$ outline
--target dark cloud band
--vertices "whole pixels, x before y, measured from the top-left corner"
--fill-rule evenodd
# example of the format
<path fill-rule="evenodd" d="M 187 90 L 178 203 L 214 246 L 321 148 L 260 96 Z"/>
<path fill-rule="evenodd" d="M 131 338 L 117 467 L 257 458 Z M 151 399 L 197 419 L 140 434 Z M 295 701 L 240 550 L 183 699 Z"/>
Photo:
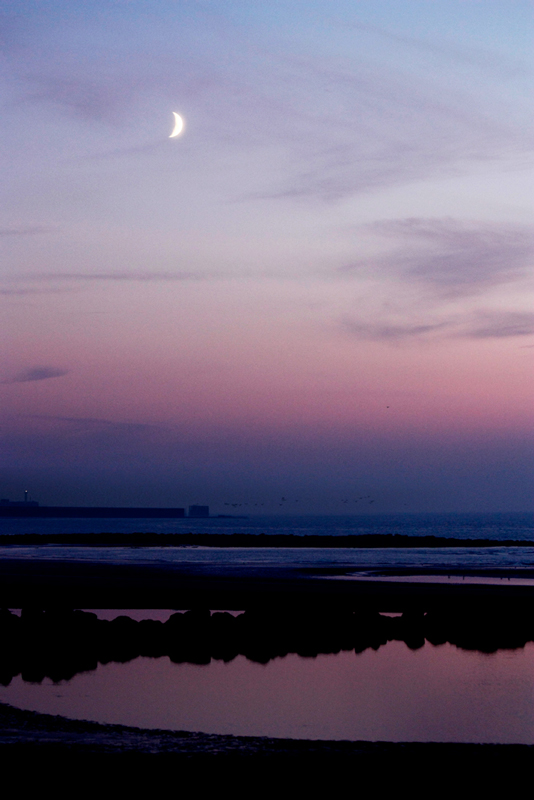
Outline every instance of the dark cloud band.
<path fill-rule="evenodd" d="M 9 380 L 4 381 L 3 383 L 21 383 L 46 380 L 52 378 L 60 377 L 68 374 L 71 370 L 47 366 L 35 366 L 22 371 Z"/>

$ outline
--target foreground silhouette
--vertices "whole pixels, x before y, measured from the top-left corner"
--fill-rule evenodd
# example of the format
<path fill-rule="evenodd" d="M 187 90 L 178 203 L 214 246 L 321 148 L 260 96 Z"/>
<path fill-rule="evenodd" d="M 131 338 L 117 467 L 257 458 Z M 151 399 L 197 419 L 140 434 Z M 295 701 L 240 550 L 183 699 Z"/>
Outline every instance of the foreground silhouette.
<path fill-rule="evenodd" d="M 68 680 L 78 673 L 96 669 L 99 663 L 126 662 L 139 656 L 158 657 L 167 656 L 175 663 L 208 664 L 212 658 L 229 661 L 239 655 L 261 663 L 293 653 L 307 657 L 346 651 L 362 652 L 368 648 L 377 649 L 391 640 L 404 641 L 411 649 L 419 649 L 427 641 L 434 645 L 449 643 L 461 648 L 491 653 L 499 649 L 517 649 L 534 640 L 534 614 L 529 606 L 522 611 L 481 613 L 478 609 L 453 608 L 448 611 L 412 611 L 393 617 L 370 611 L 348 611 L 337 609 L 288 611 L 253 609 L 235 616 L 227 612 L 213 612 L 199 608 L 182 613 L 173 613 L 166 623 L 152 620 L 136 621 L 127 616 L 120 616 L 112 621 L 99 620 L 95 614 L 78 610 L 24 608 L 20 617 L 7 610 L 0 611 L 0 634 L 2 645 L 0 660 L 0 683 L 7 686 L 19 673 L 25 681 L 40 682 L 46 677 L 55 681 Z"/>

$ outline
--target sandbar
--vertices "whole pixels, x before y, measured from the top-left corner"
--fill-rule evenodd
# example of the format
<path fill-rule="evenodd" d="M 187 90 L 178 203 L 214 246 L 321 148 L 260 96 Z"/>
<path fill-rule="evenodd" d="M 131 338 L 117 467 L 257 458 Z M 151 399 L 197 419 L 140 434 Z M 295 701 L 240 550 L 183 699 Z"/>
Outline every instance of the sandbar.
<path fill-rule="evenodd" d="M 271 566 L 209 566 L 174 564 L 120 564 L 80 561 L 3 558 L 0 562 L 0 607 L 19 608 L 29 606 L 44 608 L 57 606 L 83 608 L 162 608 L 185 609 L 199 607 L 214 609 L 237 610 L 258 607 L 334 606 L 353 609 L 362 607 L 385 612 L 402 612 L 415 608 L 426 611 L 452 604 L 501 608 L 534 604 L 534 585 L 467 583 L 418 582 L 405 573 L 404 580 L 345 580 L 345 574 L 355 569 L 302 568 Z M 510 572 L 516 577 L 522 577 L 517 571 Z"/>

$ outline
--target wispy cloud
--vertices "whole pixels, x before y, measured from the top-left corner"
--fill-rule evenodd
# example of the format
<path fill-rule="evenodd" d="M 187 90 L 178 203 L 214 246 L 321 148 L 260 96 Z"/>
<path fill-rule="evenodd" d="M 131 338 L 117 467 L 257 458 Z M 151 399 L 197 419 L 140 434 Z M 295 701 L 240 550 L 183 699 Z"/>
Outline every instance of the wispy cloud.
<path fill-rule="evenodd" d="M 469 334 L 473 338 L 497 338 L 525 336 L 534 334 L 534 313 L 526 312 L 510 312 L 497 312 L 480 314 L 477 322 L 474 322 Z"/>
<path fill-rule="evenodd" d="M 208 273 L 200 272 L 185 272 L 128 272 L 72 273 L 46 273 L 36 276 L 31 276 L 29 280 L 50 281 L 72 281 L 91 282 L 107 281 L 150 282 L 165 282 L 198 281 L 207 280 L 216 276 Z"/>
<path fill-rule="evenodd" d="M 520 310 L 492 310 L 490 298 L 494 287 L 516 287 L 524 283 L 531 263 L 534 238 L 531 228 L 498 223 L 461 222 L 448 218 L 405 218 L 379 221 L 356 228 L 359 238 L 365 237 L 367 245 L 371 240 L 378 249 L 378 255 L 346 265 L 338 270 L 338 276 L 377 281 L 380 285 L 381 304 L 374 304 L 372 313 L 362 304 L 362 310 L 346 316 L 341 322 L 342 330 L 355 338 L 401 344 L 416 341 L 429 341 L 439 338 L 467 338 L 476 339 L 526 336 L 534 332 L 534 314 Z"/>
<path fill-rule="evenodd" d="M 35 414 L 26 416 L 35 419 L 52 422 L 66 423 L 80 429 L 84 429 L 91 430 L 97 428 L 111 429 L 133 431 L 160 430 L 162 426 L 147 423 L 125 422 L 110 420 L 104 418 L 62 416 L 56 415 Z"/>
<path fill-rule="evenodd" d="M 484 312 L 468 312 L 460 314 L 441 315 L 440 321 L 415 323 L 411 320 L 391 322 L 386 320 L 379 321 L 365 319 L 365 316 L 347 318 L 342 321 L 342 330 L 357 339 L 399 344 L 417 341 L 428 341 L 438 338 L 468 338 L 472 339 L 521 337 L 534 334 L 534 313 L 509 311 L 486 311 Z"/>
<path fill-rule="evenodd" d="M 257 196 L 288 198 L 297 197 L 331 201 L 375 189 L 419 179 L 462 172 L 487 159 L 508 160 L 531 149 L 524 133 L 509 117 L 494 112 L 498 102 L 494 99 L 493 107 L 453 81 L 448 85 L 437 84 L 430 75 L 414 81 L 412 75 L 364 60 L 344 61 L 315 57 L 288 58 L 277 63 L 276 74 L 280 124 L 273 136 L 286 146 L 288 154 L 287 168 L 279 186 L 265 191 Z M 264 105 L 261 100 L 255 106 Z"/>
<path fill-rule="evenodd" d="M 215 276 L 208 273 L 198 272 L 124 272 L 74 273 L 44 273 L 40 275 L 36 275 L 28 276 L 27 280 L 44 281 L 70 281 L 91 282 L 108 281 L 149 282 L 165 282 L 198 281 L 207 280 Z"/>
<path fill-rule="evenodd" d="M 188 271 L 176 272 L 140 272 L 115 271 L 111 272 L 79 273 L 74 272 L 40 273 L 32 273 L 11 277 L 12 286 L 4 286 L 0 291 L 0 296 L 14 296 L 53 293 L 60 291 L 70 291 L 69 284 L 87 284 L 103 282 L 157 283 L 220 280 L 228 276 L 213 273 Z"/>
<path fill-rule="evenodd" d="M 0 228 L 0 237 L 23 236 L 41 234 L 56 231 L 57 229 L 52 227 L 39 225 L 31 225 L 29 226 L 17 226 L 5 228 Z"/>
<path fill-rule="evenodd" d="M 71 370 L 47 366 L 35 366 L 19 372 L 12 378 L 2 381 L 2 383 L 6 384 L 21 383 L 39 381 L 60 377 L 68 374 Z"/>
<path fill-rule="evenodd" d="M 456 67 L 460 65 L 479 68 L 482 72 L 492 71 L 499 77 L 513 77 L 519 74 L 530 76 L 530 70 L 526 65 L 517 59 L 513 60 L 499 53 L 485 49 L 457 45 L 445 40 L 433 40 L 429 38 L 418 38 L 404 34 L 395 33 L 388 29 L 367 23 L 357 22 L 348 23 L 344 21 L 342 25 L 344 29 L 350 29 L 374 36 L 397 45 L 401 48 L 419 53 L 423 58 L 428 56 L 435 60 L 439 59 L 444 65 Z"/>
<path fill-rule="evenodd" d="M 460 222 L 450 218 L 440 219 L 408 218 L 376 222 L 359 228 L 360 235 L 370 234 L 376 236 L 382 243 L 392 241 L 396 247 L 391 251 L 366 262 L 357 261 L 340 269 L 338 274 L 353 275 L 365 275 L 371 271 L 384 276 L 394 276 L 406 282 L 423 284 L 431 288 L 434 293 L 447 297 L 469 296 L 491 287 L 522 278 L 532 259 L 534 238 L 531 228 L 496 223 Z"/>
<path fill-rule="evenodd" d="M 447 322 L 419 324 L 404 323 L 394 324 L 386 322 L 365 321 L 350 319 L 343 320 L 343 327 L 346 332 L 358 339 L 391 342 L 398 342 L 427 336 L 441 330 L 447 326 Z"/>
<path fill-rule="evenodd" d="M 121 114 L 131 103 L 134 93 L 134 88 L 122 83 L 120 87 L 116 81 L 107 81 L 81 76 L 66 77 L 59 74 L 26 74 L 25 82 L 29 89 L 20 101 L 33 105 L 44 103 L 57 106 L 85 121 L 90 120 L 116 124 L 121 120 Z"/>
<path fill-rule="evenodd" d="M 0 296 L 10 297 L 13 296 L 23 296 L 40 294 L 49 293 L 57 293 L 58 290 L 51 289 L 35 288 L 0 288 Z"/>
<path fill-rule="evenodd" d="M 374 60 L 368 32 L 390 39 L 400 50 L 416 50 L 423 61 L 438 55 L 452 65 L 462 58 L 462 50 L 356 25 L 354 55 L 341 58 L 333 51 L 299 48 L 298 55 L 290 52 L 285 39 L 234 23 L 231 17 L 198 21 L 189 12 L 174 20 L 176 36 L 162 35 L 158 22 L 147 18 L 145 50 L 118 52 L 115 43 L 124 36 L 123 21 L 109 17 L 110 26 L 117 25 L 122 35 L 111 38 L 98 36 L 98 26 L 84 33 L 88 40 L 76 59 L 62 44 L 62 36 L 53 36 L 48 51 L 34 28 L 35 46 L 11 61 L 20 103 L 46 104 L 78 119 L 128 126 L 132 111 L 141 107 L 147 97 L 181 98 L 196 118 L 204 141 L 217 147 L 266 148 L 268 155 L 260 186 L 245 197 L 304 198 L 332 201 L 377 188 L 465 169 L 467 163 L 486 159 L 511 160 L 530 149 L 524 130 L 502 109 L 497 93 L 476 94 L 464 80 L 442 80 L 420 67 L 417 78 L 404 67 L 402 53 L 396 65 Z M 132 143 L 100 155 L 104 158 L 152 151 L 158 143 Z M 491 56 L 464 51 L 463 60 L 483 68 L 492 62 Z"/>

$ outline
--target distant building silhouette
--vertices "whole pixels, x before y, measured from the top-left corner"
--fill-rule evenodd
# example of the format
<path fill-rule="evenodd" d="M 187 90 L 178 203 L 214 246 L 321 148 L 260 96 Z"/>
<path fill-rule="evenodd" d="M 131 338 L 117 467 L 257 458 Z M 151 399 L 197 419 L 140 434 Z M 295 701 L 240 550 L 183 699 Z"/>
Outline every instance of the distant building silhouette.
<path fill-rule="evenodd" d="M 88 507 L 80 506 L 40 506 L 39 502 L 30 499 L 26 490 L 23 501 L 13 501 L 7 498 L 0 498 L 0 518 L 12 517 L 41 518 L 146 518 L 172 519 L 185 517 L 185 508 L 110 507 L 92 506 Z M 206 514 L 197 514 L 197 516 L 209 516 L 209 510 L 206 508 Z"/>
<path fill-rule="evenodd" d="M 190 505 L 188 515 L 191 518 L 204 518 L 209 517 L 209 506 L 194 505 Z"/>
<path fill-rule="evenodd" d="M 0 499 L 0 506 L 17 507 L 39 507 L 39 502 L 29 499 L 28 491 L 26 490 L 24 493 L 24 500 L 20 501 L 12 501 L 8 498 L 4 498 Z"/>

